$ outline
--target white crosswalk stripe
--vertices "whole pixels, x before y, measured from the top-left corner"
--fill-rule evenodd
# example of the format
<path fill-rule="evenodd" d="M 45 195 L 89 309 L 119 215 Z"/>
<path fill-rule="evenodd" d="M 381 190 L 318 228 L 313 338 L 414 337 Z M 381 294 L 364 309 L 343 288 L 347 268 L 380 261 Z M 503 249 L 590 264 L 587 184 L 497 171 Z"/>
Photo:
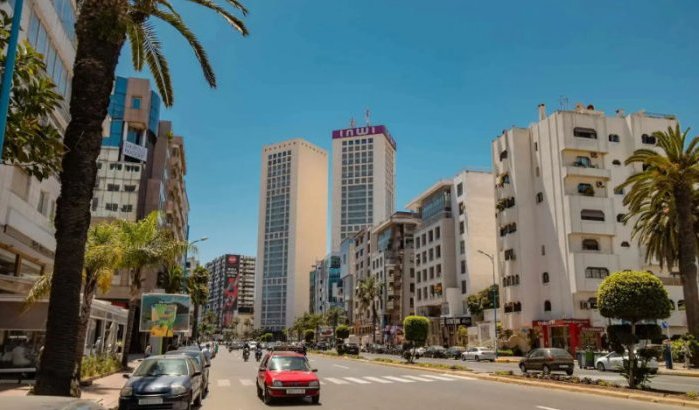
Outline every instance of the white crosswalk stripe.
<path fill-rule="evenodd" d="M 370 384 L 370 382 L 358 378 L 350 377 L 344 377 L 344 379 L 358 384 Z"/>
<path fill-rule="evenodd" d="M 326 378 L 324 379 L 332 383 L 337 384 L 348 384 L 350 383 L 341 379 L 333 378 Z"/>
<path fill-rule="evenodd" d="M 424 374 L 419 376 L 424 377 L 442 381 L 455 381 L 456 379 L 448 377 L 443 376 L 431 375 Z"/>
<path fill-rule="evenodd" d="M 364 376 L 363 378 L 371 381 L 383 384 L 389 384 L 394 382 L 387 380 L 376 377 L 368 376 Z"/>
<path fill-rule="evenodd" d="M 244 386 L 251 386 L 255 385 L 254 381 L 251 379 L 240 379 L 240 383 Z"/>
<path fill-rule="evenodd" d="M 452 375 L 444 374 L 441 376 L 447 376 L 455 378 L 461 380 L 469 380 L 467 381 L 477 380 L 477 379 L 472 377 L 464 376 Z"/>
<path fill-rule="evenodd" d="M 232 384 L 230 384 L 230 380 L 226 379 L 220 379 L 218 380 L 217 381 L 217 386 L 220 387 L 228 387 Z"/>
<path fill-rule="evenodd" d="M 422 377 L 409 375 L 403 375 L 402 377 L 418 381 L 427 382 L 433 382 L 434 380 Z"/>
<path fill-rule="evenodd" d="M 404 383 L 412 383 L 416 382 L 414 380 L 410 380 L 399 377 L 393 376 L 382 376 L 385 378 L 390 380 L 399 382 Z"/>

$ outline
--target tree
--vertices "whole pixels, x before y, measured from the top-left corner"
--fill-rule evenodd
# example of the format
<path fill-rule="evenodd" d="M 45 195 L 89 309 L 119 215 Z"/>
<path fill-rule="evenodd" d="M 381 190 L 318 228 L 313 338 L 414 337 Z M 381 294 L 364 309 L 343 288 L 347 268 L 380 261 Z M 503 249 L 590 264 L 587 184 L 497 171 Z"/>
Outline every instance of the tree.
<path fill-rule="evenodd" d="M 73 390 L 78 394 L 85 340 L 92 305 L 97 289 L 104 293 L 108 292 L 111 287 L 113 274 L 120 265 L 123 257 L 123 248 L 118 227 L 113 223 L 101 223 L 93 226 L 89 229 L 86 245 L 83 278 L 82 301 L 80 308 L 78 335 L 75 351 L 74 363 L 75 371 L 73 377 Z M 36 281 L 25 299 L 25 305 L 29 306 L 49 294 L 52 281 L 52 273 L 47 273 Z"/>
<path fill-rule="evenodd" d="M 50 114 L 60 107 L 63 98 L 55 90 L 55 85 L 46 73 L 46 66 L 42 56 L 26 40 L 18 44 L 17 55 L 12 82 L 12 90 L 7 120 L 5 139 L 1 157 L 3 164 L 17 166 L 30 176 L 42 180 L 51 175 L 59 175 L 64 148 L 59 131 L 47 120 Z M 0 49 L 7 49 L 12 20 L 4 10 L 0 10 Z M 6 53 L 0 55 L 0 66 L 5 67 Z"/>
<path fill-rule="evenodd" d="M 341 323 L 346 322 L 347 318 L 346 312 L 343 308 L 336 306 L 331 306 L 325 313 L 323 316 L 323 321 L 333 328 L 333 335 L 335 335 L 336 327 Z"/>
<path fill-rule="evenodd" d="M 208 270 L 202 266 L 198 266 L 187 279 L 187 289 L 192 301 L 194 310 L 193 315 L 192 337 L 194 340 L 198 340 L 198 327 L 200 306 L 206 303 L 208 299 L 209 293 L 208 282 L 209 284 L 210 274 Z M 239 321 L 239 318 L 234 318 L 234 321 Z"/>
<path fill-rule="evenodd" d="M 658 260 L 661 266 L 670 269 L 677 263 L 683 287 L 688 330 L 694 337 L 699 337 L 699 288 L 697 282 L 697 246 L 699 194 L 695 188 L 699 182 L 699 138 L 695 137 L 687 143 L 688 129 L 682 133 L 678 123 L 675 128 L 669 127 L 667 132 L 657 132 L 653 134 L 660 150 L 639 149 L 625 161 L 626 165 L 643 164 L 644 170 L 629 177 L 620 187 L 631 187 L 624 199 L 624 204 L 630 210 L 623 221 L 634 221 L 633 235 L 640 245 L 645 246 L 647 262 Z"/>
<path fill-rule="evenodd" d="M 177 266 L 168 267 L 161 271 L 159 275 L 159 282 L 158 286 L 164 289 L 165 292 L 173 294 L 177 293 L 181 293 L 185 286 L 185 281 L 184 272 L 181 266 L 177 265 Z"/>
<path fill-rule="evenodd" d="M 209 310 L 204 313 L 201 323 L 199 326 L 199 334 L 203 336 L 208 339 L 215 333 L 219 325 L 219 321 L 217 316 L 214 312 Z"/>
<path fill-rule="evenodd" d="M 62 159 L 60 178 L 61 193 L 57 202 L 54 271 L 51 290 L 44 351 L 42 355 L 42 365 L 37 374 L 35 393 L 39 395 L 70 395 L 71 361 L 77 337 L 79 302 L 85 243 L 90 220 L 90 204 L 97 171 L 96 161 L 99 154 L 102 138 L 102 125 L 106 116 L 120 52 L 127 38 L 131 42 L 132 62 L 137 70 L 142 70 L 144 62 L 152 73 L 165 105 L 169 107 L 174 101 L 168 63 L 161 49 L 161 44 L 151 19 L 156 18 L 173 27 L 189 43 L 210 86 L 216 86 L 216 79 L 204 49 L 168 0 L 81 0 L 76 27 L 77 47 L 73 70 L 72 95 L 70 106 L 71 120 L 64 135 L 65 153 Z M 249 34 L 243 22 L 213 0 L 189 0 L 202 7 L 214 11 L 230 25 L 244 35 Z M 248 10 L 237 0 L 227 0 L 228 4 L 245 15 Z"/>
<path fill-rule="evenodd" d="M 495 303 L 494 300 L 499 300 L 498 295 L 499 289 L 498 285 L 492 285 L 475 294 L 468 295 L 466 298 L 466 303 L 470 313 L 475 316 L 480 316 L 486 309 L 492 309 Z"/>
<path fill-rule="evenodd" d="M 187 247 L 187 243 L 176 239 L 170 230 L 158 226 L 158 212 L 152 212 L 144 219 L 134 222 L 123 220 L 116 221 L 119 227 L 124 251 L 122 263 L 124 268 L 128 269 L 130 274 L 129 312 L 122 358 L 122 367 L 128 367 L 128 356 L 131 352 L 132 333 L 136 322 L 136 311 L 140 304 L 141 291 L 144 270 L 172 264 L 181 257 Z"/>
<path fill-rule="evenodd" d="M 468 329 L 466 326 L 460 325 L 457 329 L 457 339 L 462 346 L 466 346 L 468 343 Z"/>
<path fill-rule="evenodd" d="M 410 363 L 412 362 L 415 355 L 414 350 L 416 346 L 422 346 L 427 339 L 429 330 L 429 319 L 423 316 L 407 316 L 403 322 L 403 326 L 406 340 L 408 341 L 410 350 L 408 351 L 409 353 L 406 357 Z"/>
<path fill-rule="evenodd" d="M 383 284 L 378 281 L 375 276 L 370 276 L 367 278 L 359 281 L 357 294 L 360 306 L 363 311 L 370 308 L 372 321 L 372 326 L 373 342 L 376 343 L 376 330 L 378 318 L 377 311 L 377 299 L 383 294 Z"/>
<path fill-rule="evenodd" d="M 631 327 L 631 337 L 625 343 L 629 353 L 629 369 L 628 380 L 630 388 L 634 388 L 641 382 L 636 377 L 636 360 L 634 346 L 636 342 L 636 324 L 642 320 L 653 320 L 667 318 L 670 314 L 672 305 L 665 288 L 660 279 L 648 272 L 624 271 L 615 273 L 605 278 L 599 287 L 597 295 L 599 311 L 603 317 L 620 319 L 629 322 Z"/>
<path fill-rule="evenodd" d="M 337 339 L 343 340 L 349 337 L 350 333 L 350 329 L 349 326 L 343 324 L 336 327 L 335 331 L 335 335 Z"/>
<path fill-rule="evenodd" d="M 265 333 L 260 336 L 260 341 L 265 342 L 269 342 L 273 340 L 273 334 L 271 333 Z"/>
<path fill-rule="evenodd" d="M 315 334 L 314 330 L 308 329 L 306 329 L 304 333 L 304 339 L 306 343 L 312 343 L 315 337 Z"/>

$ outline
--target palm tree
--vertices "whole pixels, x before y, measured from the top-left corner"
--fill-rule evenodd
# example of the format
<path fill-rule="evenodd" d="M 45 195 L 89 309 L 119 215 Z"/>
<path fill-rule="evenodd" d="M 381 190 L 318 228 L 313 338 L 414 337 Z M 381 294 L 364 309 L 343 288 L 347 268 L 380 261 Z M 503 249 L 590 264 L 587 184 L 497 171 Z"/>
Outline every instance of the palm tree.
<path fill-rule="evenodd" d="M 194 321 L 192 329 L 192 339 L 196 341 L 198 339 L 199 317 L 199 307 L 207 302 L 209 294 L 209 282 L 210 274 L 208 270 L 202 266 L 197 266 L 187 280 L 187 286 L 190 297 L 194 306 Z"/>
<path fill-rule="evenodd" d="M 128 36 L 131 46 L 133 64 L 138 71 L 147 65 L 166 106 L 171 106 L 174 100 L 169 68 L 151 19 L 158 19 L 168 24 L 183 36 L 193 50 L 209 85 L 215 88 L 216 80 L 203 47 L 168 0 L 83 0 L 79 3 L 79 12 L 76 25 L 77 47 L 73 70 L 72 93 L 70 104 L 71 119 L 64 136 L 65 152 L 60 176 L 61 193 L 57 203 L 56 219 L 56 246 L 53 277 L 49 303 L 45 345 L 41 367 L 38 373 L 34 392 L 40 395 L 70 395 L 73 353 L 77 338 L 79 302 L 85 243 L 90 222 L 90 206 L 97 168 L 96 162 L 102 139 L 102 124 L 106 115 L 120 52 Z M 188 0 L 193 3 L 217 13 L 231 26 L 244 35 L 249 34 L 243 22 L 213 0 Z M 227 4 L 246 15 L 248 10 L 237 0 L 226 0 Z"/>
<path fill-rule="evenodd" d="M 335 333 L 336 329 L 339 324 L 344 324 L 347 319 L 346 311 L 342 308 L 337 306 L 332 306 L 325 312 L 324 316 L 324 320 L 327 324 L 331 326 L 333 330 L 333 338 L 335 337 Z"/>
<path fill-rule="evenodd" d="M 638 163 L 643 164 L 644 170 L 629 177 L 620 187 L 631 187 L 623 202 L 629 210 L 624 222 L 634 220 L 633 235 L 641 245 L 646 246 L 646 261 L 658 260 L 661 266 L 671 269 L 677 262 L 684 292 L 688 330 L 694 337 L 699 337 L 699 294 L 697 280 L 697 212 L 698 196 L 696 187 L 699 182 L 699 138 L 695 137 L 687 144 L 688 129 L 682 132 L 678 123 L 675 128 L 669 127 L 667 132 L 654 132 L 659 150 L 639 149 L 625 161 L 626 165 Z"/>
<path fill-rule="evenodd" d="M 166 293 L 181 293 L 184 287 L 185 283 L 184 271 L 180 265 L 176 265 L 164 269 L 159 276 L 159 286 L 163 288 Z"/>
<path fill-rule="evenodd" d="M 371 309 L 373 342 L 376 343 L 376 330 L 378 317 L 377 316 L 377 299 L 382 295 L 383 289 L 383 284 L 376 280 L 375 276 L 369 276 L 368 278 L 359 281 L 357 288 L 357 295 L 359 300 L 360 306 L 362 310 Z"/>
<path fill-rule="evenodd" d="M 122 239 L 123 253 L 123 267 L 130 270 L 130 284 L 129 311 L 122 360 L 122 367 L 128 367 L 128 356 L 131 351 L 131 342 L 133 329 L 136 321 L 136 311 L 139 307 L 144 270 L 174 264 L 181 256 L 187 247 L 187 243 L 176 239 L 172 231 L 158 226 L 158 212 L 152 212 L 144 219 L 134 222 L 123 220 L 117 221 Z"/>
<path fill-rule="evenodd" d="M 73 377 L 73 390 L 77 389 L 80 379 L 82 359 L 84 354 L 85 339 L 92 305 L 97 289 L 104 293 L 108 292 L 111 286 L 113 274 L 120 265 L 123 255 L 123 249 L 120 239 L 118 227 L 112 223 L 100 223 L 91 227 L 88 232 L 86 245 L 83 278 L 82 302 L 80 308 L 78 336 L 75 348 L 74 361 L 75 371 Z M 49 294 L 53 275 L 49 273 L 43 276 L 35 283 L 25 299 L 25 305 L 29 306 Z"/>

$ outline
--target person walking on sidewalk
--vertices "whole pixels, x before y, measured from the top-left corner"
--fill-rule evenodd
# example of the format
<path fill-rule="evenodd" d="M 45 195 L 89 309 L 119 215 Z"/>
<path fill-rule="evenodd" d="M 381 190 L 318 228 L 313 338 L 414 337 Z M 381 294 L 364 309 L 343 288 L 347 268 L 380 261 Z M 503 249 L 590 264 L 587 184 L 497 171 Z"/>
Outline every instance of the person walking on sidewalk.
<path fill-rule="evenodd" d="M 152 353 L 152 347 L 149 342 L 146 347 L 144 353 L 145 358 L 148 358 Z"/>
<path fill-rule="evenodd" d="M 667 339 L 663 342 L 663 355 L 667 370 L 668 369 L 673 369 L 671 340 Z"/>

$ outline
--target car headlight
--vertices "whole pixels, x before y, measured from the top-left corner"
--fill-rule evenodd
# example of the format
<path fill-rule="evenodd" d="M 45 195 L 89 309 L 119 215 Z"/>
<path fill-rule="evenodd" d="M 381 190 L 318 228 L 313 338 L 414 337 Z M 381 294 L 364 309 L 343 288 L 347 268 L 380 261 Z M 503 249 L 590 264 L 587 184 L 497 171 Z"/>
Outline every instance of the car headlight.
<path fill-rule="evenodd" d="M 120 396 L 123 397 L 128 397 L 133 395 L 133 388 L 130 386 L 124 386 L 121 390 L 120 392 Z"/>
<path fill-rule="evenodd" d="M 319 382 L 317 381 L 312 381 L 307 385 L 310 387 L 316 388 L 319 387 Z"/>
<path fill-rule="evenodd" d="M 282 382 L 278 380 L 274 380 L 272 384 L 275 387 L 281 387 L 283 386 Z"/>
<path fill-rule="evenodd" d="M 179 395 L 184 394 L 187 390 L 188 389 L 184 386 L 182 385 L 172 385 L 171 388 L 171 394 L 175 395 Z"/>

